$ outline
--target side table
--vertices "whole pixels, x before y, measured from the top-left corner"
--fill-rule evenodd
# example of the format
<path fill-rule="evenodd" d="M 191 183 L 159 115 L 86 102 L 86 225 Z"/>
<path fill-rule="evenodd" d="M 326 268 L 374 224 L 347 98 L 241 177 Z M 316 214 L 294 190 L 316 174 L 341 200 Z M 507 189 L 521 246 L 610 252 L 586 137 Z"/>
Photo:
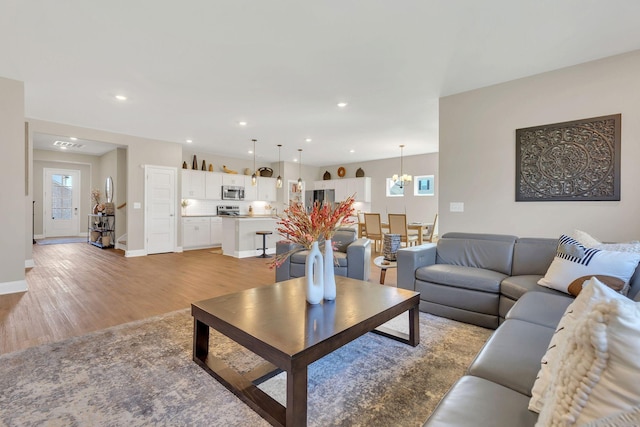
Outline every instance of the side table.
<path fill-rule="evenodd" d="M 381 268 L 380 280 L 380 284 L 384 284 L 385 279 L 386 275 L 386 270 L 390 268 L 397 268 L 397 262 L 395 261 L 391 261 L 385 260 L 384 256 L 377 256 L 373 261 L 376 266 L 380 268 Z"/>

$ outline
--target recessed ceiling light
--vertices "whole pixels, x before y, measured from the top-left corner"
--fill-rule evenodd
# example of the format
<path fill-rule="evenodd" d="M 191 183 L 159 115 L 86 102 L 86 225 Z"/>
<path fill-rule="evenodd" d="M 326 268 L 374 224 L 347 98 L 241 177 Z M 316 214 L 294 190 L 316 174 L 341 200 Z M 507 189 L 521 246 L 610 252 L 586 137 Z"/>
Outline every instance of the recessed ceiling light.
<path fill-rule="evenodd" d="M 305 142 L 312 142 L 312 139 L 311 138 L 307 138 L 306 137 Z"/>
<path fill-rule="evenodd" d="M 347 106 L 348 104 L 345 102 L 341 102 L 337 104 L 338 107 L 343 108 Z"/>
<path fill-rule="evenodd" d="M 118 94 L 120 95 L 115 95 L 115 98 L 118 100 L 123 101 L 127 100 L 127 97 L 124 95 L 122 95 Z"/>
<path fill-rule="evenodd" d="M 75 137 L 70 137 L 70 140 L 75 141 L 78 139 Z"/>
<path fill-rule="evenodd" d="M 247 122 L 245 121 L 241 121 L 237 123 L 241 126 L 246 126 L 247 124 Z"/>
<path fill-rule="evenodd" d="M 191 143 L 194 142 L 190 139 L 187 139 L 186 141 L 187 143 Z"/>
<path fill-rule="evenodd" d="M 64 146 L 61 146 L 60 148 L 61 150 L 65 150 L 68 148 Z"/>
<path fill-rule="evenodd" d="M 298 162 L 298 160 L 299 159 L 295 158 L 294 157 L 293 162 Z"/>
<path fill-rule="evenodd" d="M 353 153 L 356 151 L 353 149 L 352 149 L 348 152 Z"/>
<path fill-rule="evenodd" d="M 253 150 L 249 150 L 248 152 L 249 154 L 253 154 Z"/>

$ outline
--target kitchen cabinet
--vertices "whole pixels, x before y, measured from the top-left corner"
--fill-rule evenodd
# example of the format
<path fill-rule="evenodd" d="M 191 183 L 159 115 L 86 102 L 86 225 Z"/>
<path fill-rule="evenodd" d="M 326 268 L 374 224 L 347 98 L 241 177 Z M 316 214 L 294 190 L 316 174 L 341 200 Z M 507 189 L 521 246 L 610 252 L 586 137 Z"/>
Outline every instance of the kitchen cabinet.
<path fill-rule="evenodd" d="M 182 169 L 182 199 L 205 199 L 205 176 L 206 172 L 196 170 Z"/>
<path fill-rule="evenodd" d="M 222 185 L 237 186 L 245 186 L 245 175 L 235 174 L 229 174 L 226 173 L 222 174 Z"/>
<path fill-rule="evenodd" d="M 184 218 L 183 216 L 182 225 L 183 248 L 188 249 L 202 248 L 211 247 L 211 234 L 210 217 L 202 217 Z"/>
<path fill-rule="evenodd" d="M 314 181 L 314 190 L 318 190 L 335 189 L 335 185 L 338 180 L 323 180 L 321 181 Z"/>
<path fill-rule="evenodd" d="M 264 177 L 259 177 L 258 179 L 257 200 L 269 202 L 276 202 L 276 178 Z"/>
<path fill-rule="evenodd" d="M 355 193 L 355 201 L 369 203 L 371 202 L 371 177 L 362 177 L 360 178 L 348 178 L 320 181 L 316 181 L 314 187 L 316 189 L 335 189 L 335 201 L 339 202 L 344 200 Z M 321 182 L 325 188 L 319 188 Z"/>
<path fill-rule="evenodd" d="M 210 217 L 210 246 L 218 247 L 222 245 L 222 217 Z"/>
<path fill-rule="evenodd" d="M 224 255 L 232 256 L 238 258 L 255 257 L 261 253 L 262 243 L 262 236 L 255 233 L 258 231 L 271 231 L 274 233 L 266 237 L 266 254 L 275 254 L 276 248 L 276 243 L 281 237 L 277 232 L 277 225 L 278 219 L 273 217 L 242 217 L 222 216 L 223 225 L 222 229 L 223 234 L 222 249 Z"/>
<path fill-rule="evenodd" d="M 355 194 L 355 201 L 360 202 L 371 202 L 370 177 L 366 177 L 362 178 L 349 178 L 338 180 L 336 180 L 335 193 L 335 200 L 340 201 L 344 200 L 348 197 Z"/>
<path fill-rule="evenodd" d="M 218 172 L 205 172 L 205 198 L 211 200 L 222 200 L 221 193 L 222 182 L 223 178 L 223 174 Z"/>
<path fill-rule="evenodd" d="M 244 197 L 244 201 L 252 201 L 261 200 L 258 197 L 258 183 L 254 187 L 251 182 L 251 176 L 246 176 L 245 174 L 243 184 L 239 184 L 244 187 L 245 192 Z"/>

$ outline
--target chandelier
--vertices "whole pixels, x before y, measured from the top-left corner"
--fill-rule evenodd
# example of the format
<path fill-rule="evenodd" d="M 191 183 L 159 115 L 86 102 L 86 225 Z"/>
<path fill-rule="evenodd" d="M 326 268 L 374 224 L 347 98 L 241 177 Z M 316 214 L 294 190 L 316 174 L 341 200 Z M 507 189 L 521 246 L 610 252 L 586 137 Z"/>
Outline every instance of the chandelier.
<path fill-rule="evenodd" d="M 257 179 L 256 158 L 256 144 L 257 140 L 256 139 L 252 139 L 253 143 L 253 173 L 251 176 L 251 185 L 256 187 L 257 183 Z"/>
<path fill-rule="evenodd" d="M 280 162 L 280 157 L 282 144 L 278 144 L 278 176 L 276 180 L 276 188 L 282 188 L 283 182 L 282 178 L 280 174 L 280 167 L 281 169 Z"/>
<path fill-rule="evenodd" d="M 400 145 L 401 151 L 401 162 L 400 175 L 396 174 L 395 174 L 391 177 L 395 184 L 395 182 L 399 182 L 399 187 L 402 188 L 404 187 L 404 183 L 413 181 L 412 180 L 412 176 L 407 174 L 403 174 L 403 151 L 404 145 Z"/>

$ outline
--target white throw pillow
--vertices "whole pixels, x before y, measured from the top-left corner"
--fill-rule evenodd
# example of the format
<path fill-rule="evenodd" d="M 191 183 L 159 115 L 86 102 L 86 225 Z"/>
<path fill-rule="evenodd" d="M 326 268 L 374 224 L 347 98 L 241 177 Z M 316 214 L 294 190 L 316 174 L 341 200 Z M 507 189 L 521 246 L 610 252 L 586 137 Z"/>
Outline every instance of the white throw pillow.
<path fill-rule="evenodd" d="M 589 234 L 581 230 L 574 229 L 570 237 L 576 240 L 581 244 L 587 247 L 594 247 L 602 243 L 600 241 Z"/>
<path fill-rule="evenodd" d="M 596 420 L 582 427 L 636 427 L 640 426 L 640 405 L 628 411 L 625 411 Z"/>
<path fill-rule="evenodd" d="M 623 252 L 640 253 L 640 242 L 629 242 L 627 243 L 602 243 L 594 246 L 594 248 L 604 250 L 610 251 Z"/>
<path fill-rule="evenodd" d="M 606 251 L 593 248 L 588 248 L 566 235 L 561 235 L 559 241 L 556 255 L 544 277 L 537 284 L 567 293 L 568 293 L 568 286 L 576 279 L 582 276 L 599 275 L 613 276 L 614 277 L 621 278 L 627 285 L 640 261 L 640 253 L 629 253 Z"/>
<path fill-rule="evenodd" d="M 553 366 L 562 361 L 558 361 L 558 354 L 562 352 L 562 347 L 567 341 L 567 336 L 572 333 L 575 324 L 578 318 L 587 314 L 595 303 L 603 299 L 604 295 L 592 286 L 587 286 L 587 281 L 583 289 L 573 302 L 567 307 L 561 319 L 558 324 L 545 354 L 541 360 L 541 366 L 531 391 L 531 398 L 529 404 L 528 409 L 539 414 L 542 409 L 544 402 L 545 394 L 551 383 L 552 377 L 551 371 Z"/>
<path fill-rule="evenodd" d="M 592 287 L 604 297 L 593 305 L 589 313 L 577 319 L 572 332 L 566 338 L 566 342 L 557 356 L 556 363 L 552 368 L 552 380 L 545 396 L 545 401 L 536 426 L 579 426 L 618 413 L 631 411 L 637 406 L 640 393 L 640 382 L 638 376 L 640 365 L 640 303 L 636 303 L 612 290 L 594 278 L 589 281 L 583 292 Z"/>

